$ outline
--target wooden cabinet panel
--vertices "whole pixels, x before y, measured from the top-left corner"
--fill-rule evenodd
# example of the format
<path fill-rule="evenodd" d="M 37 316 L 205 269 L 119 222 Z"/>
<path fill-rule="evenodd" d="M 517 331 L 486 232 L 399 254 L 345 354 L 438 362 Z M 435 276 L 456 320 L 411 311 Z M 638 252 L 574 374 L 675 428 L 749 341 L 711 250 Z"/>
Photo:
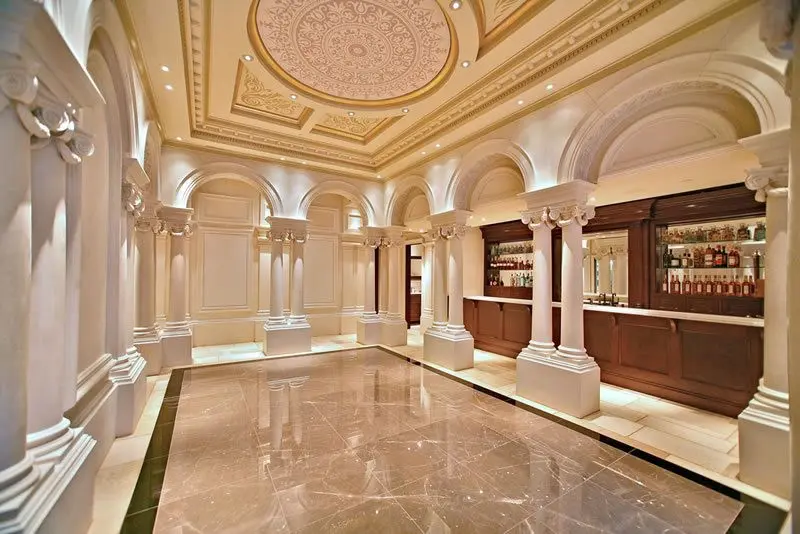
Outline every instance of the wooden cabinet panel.
<path fill-rule="evenodd" d="M 477 301 L 477 307 L 478 309 L 476 330 L 478 335 L 482 337 L 489 337 L 502 338 L 502 328 L 503 322 L 501 310 L 502 304 L 494 302 L 482 301 Z"/>
<path fill-rule="evenodd" d="M 730 297 L 722 300 L 721 305 L 721 314 L 726 315 L 757 317 L 763 317 L 763 299 L 750 297 Z"/>
<path fill-rule="evenodd" d="M 612 362 L 615 358 L 614 343 L 614 339 L 615 330 L 614 325 L 616 315 L 607 313 L 601 312 L 584 311 L 584 328 L 585 346 L 587 353 L 598 361 Z"/>
<path fill-rule="evenodd" d="M 407 304 L 408 308 L 406 313 L 407 319 L 406 319 L 409 324 L 419 324 L 421 315 L 421 294 L 408 294 Z"/>
<path fill-rule="evenodd" d="M 516 343 L 527 345 L 530 339 L 531 331 L 531 307 L 517 304 L 505 304 L 503 310 L 503 329 L 504 339 Z"/>
<path fill-rule="evenodd" d="M 645 317 L 638 317 L 634 320 L 626 317 L 620 321 L 619 339 L 620 347 L 620 365 L 655 372 L 666 375 L 669 371 L 670 330 L 667 320 L 655 320 Z"/>
<path fill-rule="evenodd" d="M 464 317 L 464 324 L 466 330 L 472 332 L 476 332 L 475 325 L 475 316 L 477 312 L 477 302 L 469 299 L 464 299 L 463 311 Z"/>
<path fill-rule="evenodd" d="M 686 296 L 686 311 L 694 313 L 716 314 L 720 313 L 719 299 L 700 296 Z"/>

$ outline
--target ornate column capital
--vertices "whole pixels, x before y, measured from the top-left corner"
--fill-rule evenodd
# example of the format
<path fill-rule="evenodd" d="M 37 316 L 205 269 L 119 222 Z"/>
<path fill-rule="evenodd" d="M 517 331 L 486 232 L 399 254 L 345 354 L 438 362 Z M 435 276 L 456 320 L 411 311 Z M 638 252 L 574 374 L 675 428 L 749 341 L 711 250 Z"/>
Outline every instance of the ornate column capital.
<path fill-rule="evenodd" d="M 307 230 L 308 222 L 306 219 L 300 219 L 277 217 L 272 216 L 267 218 L 269 225 L 267 233 L 267 238 L 273 241 L 281 241 L 303 243 L 307 240 L 309 235 Z"/>
<path fill-rule="evenodd" d="M 576 223 L 584 227 L 595 214 L 595 207 L 582 203 L 576 203 L 557 206 L 548 208 L 548 219 L 560 227 L 564 227 L 572 223 Z"/>
<path fill-rule="evenodd" d="M 430 235 L 432 239 L 460 239 L 464 237 L 469 227 L 465 224 L 461 223 L 451 223 L 436 226 L 431 230 Z"/>
<path fill-rule="evenodd" d="M 42 148 L 52 141 L 62 159 L 67 163 L 73 165 L 81 164 L 83 158 L 93 155 L 94 147 L 91 135 L 79 129 L 74 119 L 74 110 L 54 99 L 44 95 L 44 91 L 38 91 L 33 104 L 17 104 L 17 113 L 23 125 L 38 141 L 34 144 L 34 148 Z"/>
<path fill-rule="evenodd" d="M 759 202 L 765 202 L 768 197 L 784 197 L 788 196 L 788 165 L 775 165 L 777 166 L 764 167 L 748 170 L 744 185 L 750 190 L 755 191 L 755 199 Z"/>
<path fill-rule="evenodd" d="M 159 218 L 162 222 L 163 231 L 168 233 L 173 237 L 191 238 L 194 230 L 195 224 L 191 219 L 193 213 L 193 209 L 187 208 L 182 208 L 171 206 L 162 206 L 158 211 Z"/>
<path fill-rule="evenodd" d="M 555 224 L 549 217 L 549 209 L 545 207 L 526 210 L 521 212 L 521 221 L 529 227 L 529 229 L 533 230 L 544 225 L 546 228 L 550 229 L 554 228 Z"/>
<path fill-rule="evenodd" d="M 375 249 L 381 246 L 382 238 L 379 236 L 371 236 L 369 235 L 364 238 L 363 242 L 364 246 L 369 247 Z"/>
<path fill-rule="evenodd" d="M 150 202 L 146 200 L 144 203 L 144 208 L 142 212 L 139 216 L 136 216 L 134 227 L 136 231 L 147 232 L 151 232 L 158 235 L 164 232 L 164 223 L 158 218 L 158 211 L 161 207 L 161 203 L 157 201 Z"/>

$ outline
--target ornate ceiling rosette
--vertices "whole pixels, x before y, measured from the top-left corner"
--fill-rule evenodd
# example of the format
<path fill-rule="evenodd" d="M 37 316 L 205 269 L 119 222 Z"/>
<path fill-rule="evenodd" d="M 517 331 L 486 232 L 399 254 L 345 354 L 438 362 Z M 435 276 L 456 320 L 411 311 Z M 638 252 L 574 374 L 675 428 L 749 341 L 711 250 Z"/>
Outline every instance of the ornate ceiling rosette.
<path fill-rule="evenodd" d="M 452 72 L 458 54 L 456 34 L 452 25 L 436 0 L 253 0 L 248 27 L 250 39 L 261 61 L 289 87 L 312 98 L 343 106 L 367 108 L 397 106 L 417 99 L 439 88 Z"/>

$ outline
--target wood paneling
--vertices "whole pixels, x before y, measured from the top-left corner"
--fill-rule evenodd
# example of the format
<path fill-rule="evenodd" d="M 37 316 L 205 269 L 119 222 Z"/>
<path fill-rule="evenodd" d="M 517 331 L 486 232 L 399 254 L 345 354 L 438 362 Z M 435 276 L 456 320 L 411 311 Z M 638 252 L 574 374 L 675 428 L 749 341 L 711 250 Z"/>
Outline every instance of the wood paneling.
<path fill-rule="evenodd" d="M 585 347 L 601 368 L 602 381 L 733 417 L 737 416 L 752 398 L 763 370 L 763 345 L 761 328 L 639 316 L 584 310 Z M 465 324 L 475 339 L 475 347 L 514 357 L 528 344 L 530 333 L 530 311 L 526 305 L 464 300 Z M 553 340 L 557 347 L 560 340 L 560 308 L 553 307 Z"/>
<path fill-rule="evenodd" d="M 409 325 L 419 324 L 421 315 L 421 294 L 409 294 L 407 298 L 406 311 L 406 320 Z"/>
<path fill-rule="evenodd" d="M 523 299 L 528 300 L 532 299 L 532 288 L 507 286 L 484 286 L 484 295 L 486 296 L 506 298 Z"/>

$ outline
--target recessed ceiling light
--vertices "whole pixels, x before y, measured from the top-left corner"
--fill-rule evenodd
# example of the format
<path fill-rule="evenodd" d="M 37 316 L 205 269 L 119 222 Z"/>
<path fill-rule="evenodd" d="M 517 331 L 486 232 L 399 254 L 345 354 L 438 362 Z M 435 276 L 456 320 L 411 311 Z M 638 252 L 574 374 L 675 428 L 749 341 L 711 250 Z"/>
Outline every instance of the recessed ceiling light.
<path fill-rule="evenodd" d="M 72 108 L 72 103 L 67 102 L 69 103 L 66 104 L 67 108 Z"/>
<path fill-rule="evenodd" d="M 169 72 L 170 70 L 168 66 L 164 65 L 163 65 L 160 67 L 161 71 L 165 72 Z"/>
<path fill-rule="evenodd" d="M 422 151 L 421 153 L 422 155 L 426 155 L 427 153 L 426 151 Z"/>
<path fill-rule="evenodd" d="M 435 146 L 436 148 L 440 148 L 441 146 L 441 145 L 437 143 Z"/>
<path fill-rule="evenodd" d="M 179 136 L 177 137 L 176 138 L 177 141 L 182 141 L 182 137 Z"/>
<path fill-rule="evenodd" d="M 550 91 L 554 89 L 554 85 L 553 84 L 549 84 L 545 86 L 546 90 Z"/>
<path fill-rule="evenodd" d="M 382 176 L 379 174 L 375 175 L 380 179 Z"/>
<path fill-rule="evenodd" d="M 349 113 L 348 111 L 348 116 L 352 117 L 356 114 L 354 112 L 350 111 Z"/>
<path fill-rule="evenodd" d="M 302 165 L 303 163 L 304 165 L 308 163 L 306 161 L 302 161 Z"/>
<path fill-rule="evenodd" d="M 461 63 L 461 65 L 464 69 L 465 68 L 469 67 L 471 65 L 470 61 L 466 60 Z"/>
<path fill-rule="evenodd" d="M 282 161 L 285 161 L 286 158 L 284 157 L 280 157 L 281 162 Z"/>
<path fill-rule="evenodd" d="M 248 54 L 242 56 L 244 60 L 249 62 L 253 60 L 253 56 Z"/>
<path fill-rule="evenodd" d="M 171 91 L 174 89 L 172 85 L 168 84 L 166 84 L 165 87 L 166 90 Z"/>
<path fill-rule="evenodd" d="M 407 113 L 409 112 L 409 108 L 403 108 L 402 111 L 403 113 Z"/>
<path fill-rule="evenodd" d="M 295 100 L 297 99 L 297 95 L 295 94 L 290 94 L 290 99 Z"/>
<path fill-rule="evenodd" d="M 590 196 L 589 201 L 592 202 L 596 201 L 596 198 L 595 197 L 591 197 Z"/>
<path fill-rule="evenodd" d="M 524 100 L 521 100 L 521 99 L 517 101 L 518 106 L 519 105 L 523 105 L 524 104 Z"/>
<path fill-rule="evenodd" d="M 482 222 L 485 222 L 486 220 L 486 218 L 484 217 L 481 218 Z"/>
<path fill-rule="evenodd" d="M 457 10 L 461 8 L 462 2 L 459 0 L 452 0 L 450 3 L 450 8 L 454 10 Z"/>

